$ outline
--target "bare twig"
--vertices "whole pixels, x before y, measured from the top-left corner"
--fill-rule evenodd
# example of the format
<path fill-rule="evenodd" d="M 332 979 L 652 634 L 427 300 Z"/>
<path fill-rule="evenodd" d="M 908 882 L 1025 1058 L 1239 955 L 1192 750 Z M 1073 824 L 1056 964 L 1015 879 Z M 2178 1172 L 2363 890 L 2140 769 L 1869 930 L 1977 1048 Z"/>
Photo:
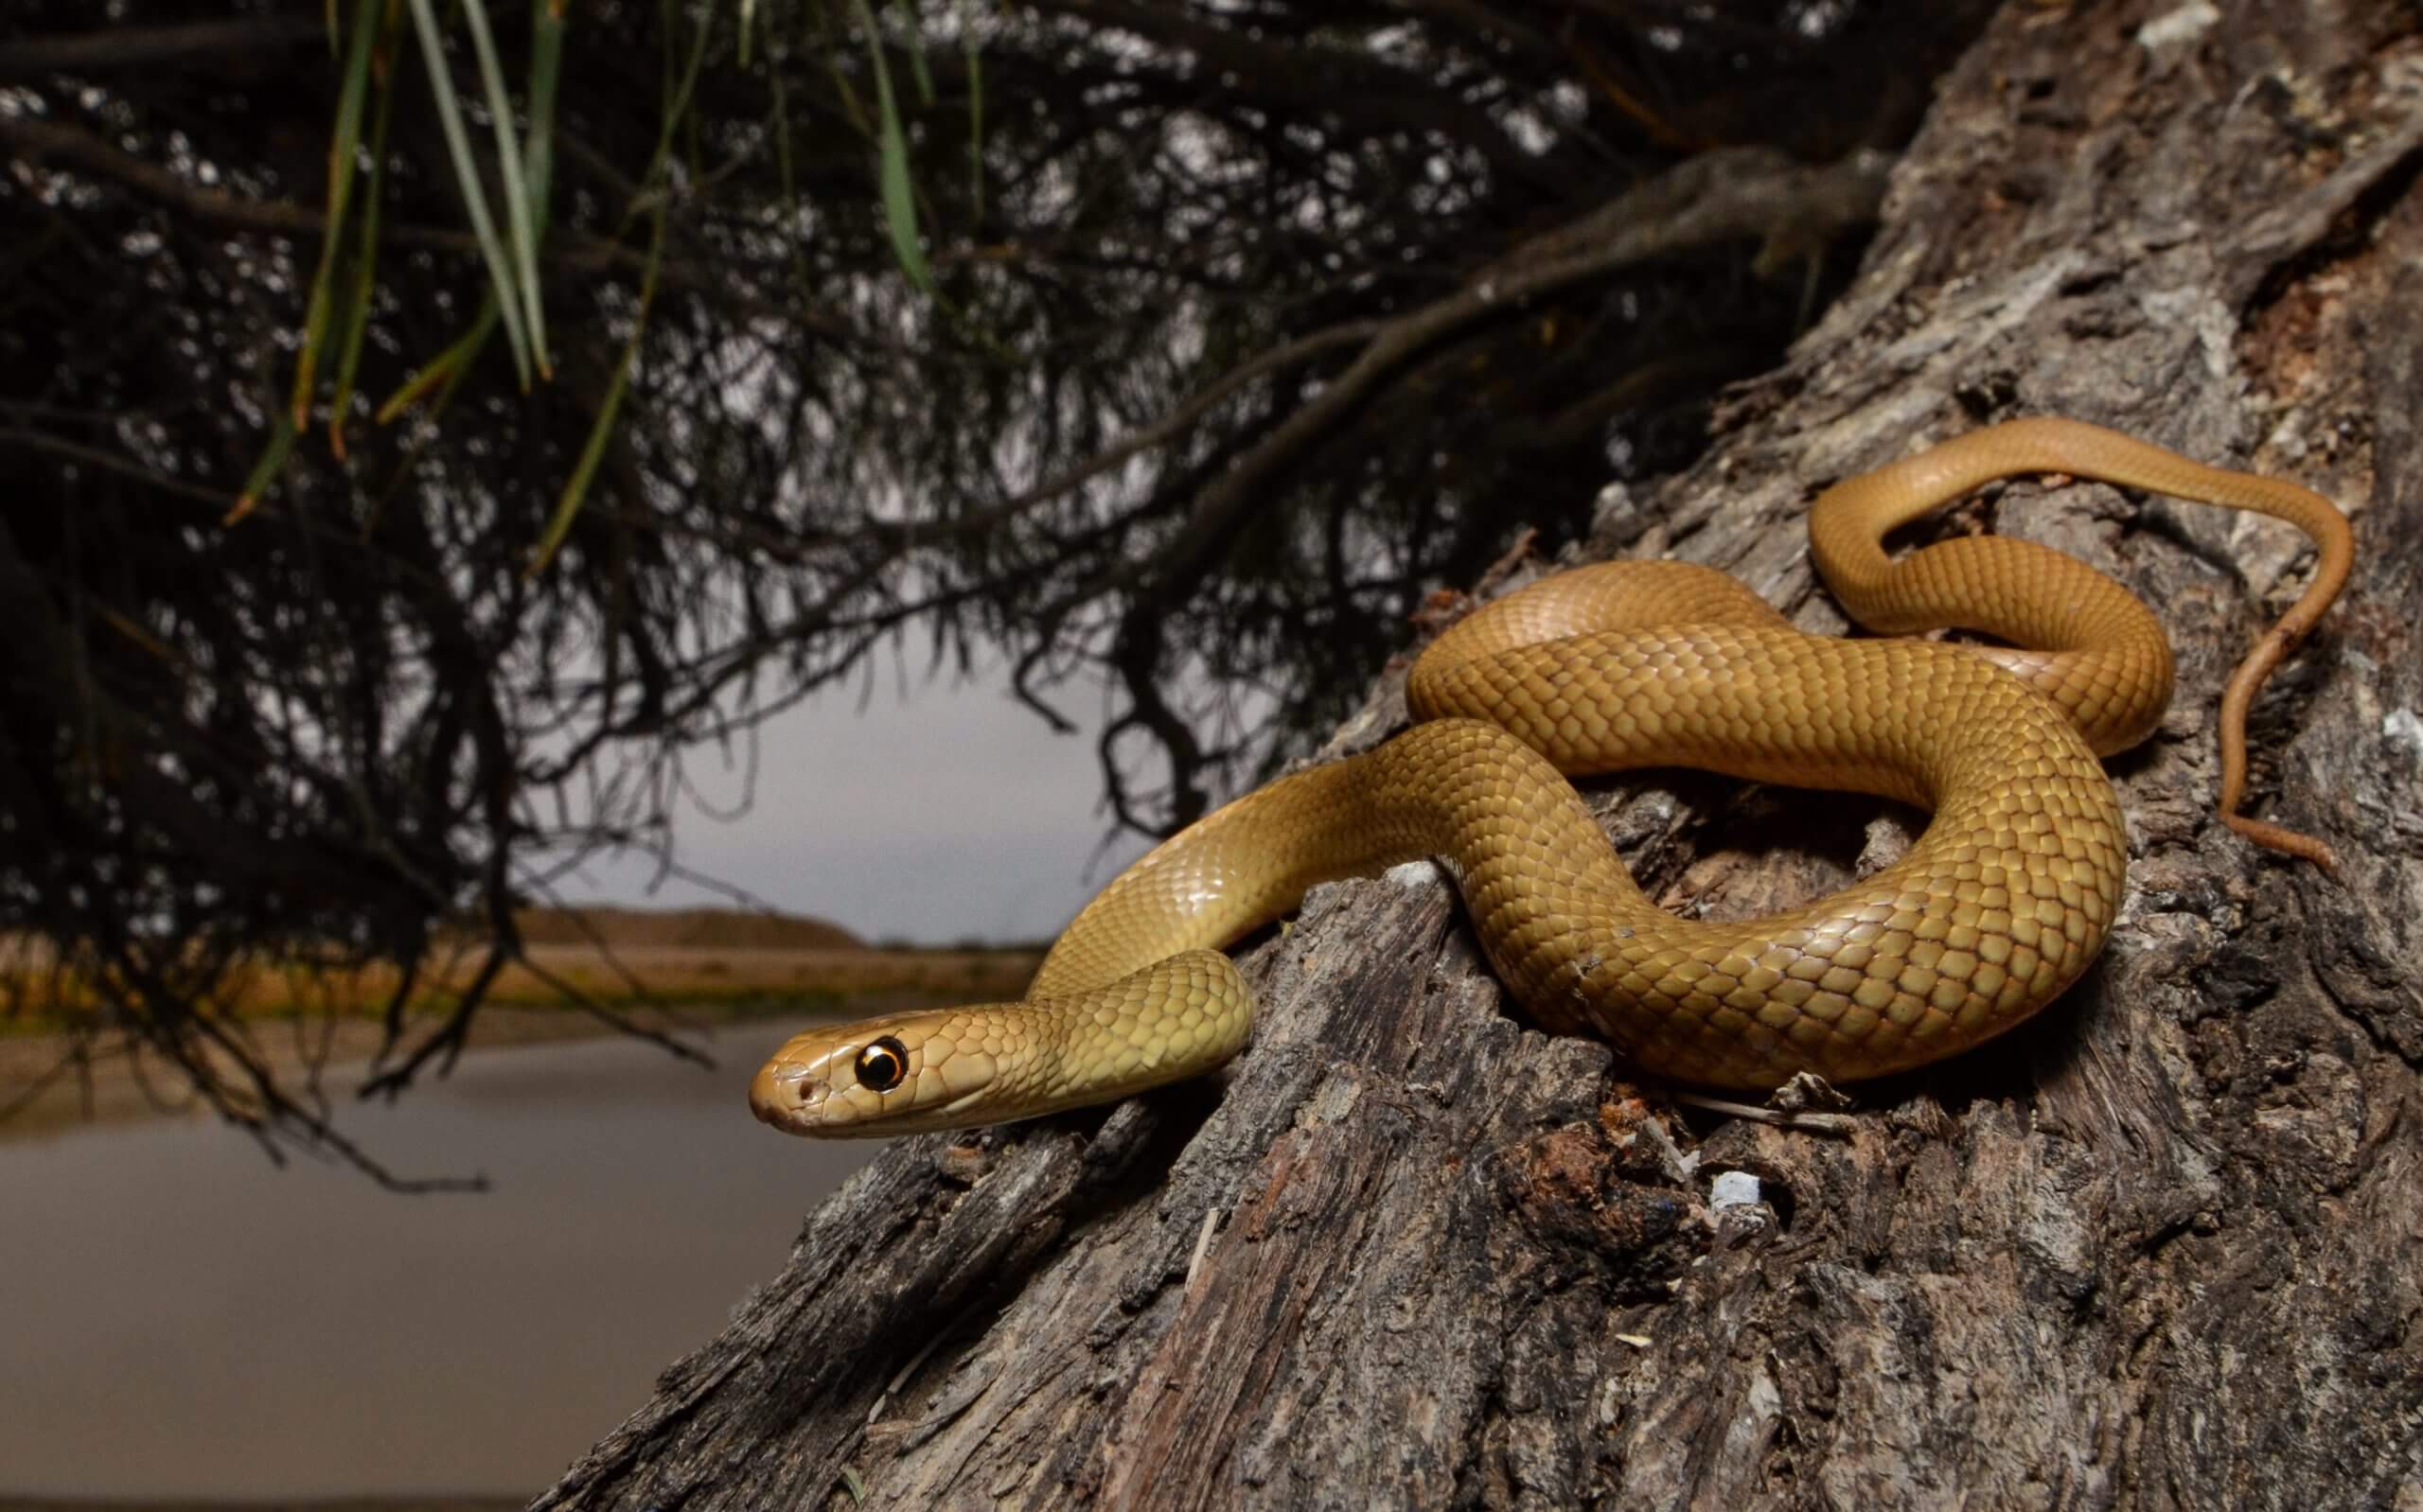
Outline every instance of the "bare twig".
<path fill-rule="evenodd" d="M 151 26 L 112 26 L 80 33 L 22 37 L 0 43 L 0 77 L 20 77 L 50 72 L 93 73 L 139 68 L 188 66 L 232 55 L 253 59 L 324 38 L 325 23 L 313 14 L 291 14 Z"/>

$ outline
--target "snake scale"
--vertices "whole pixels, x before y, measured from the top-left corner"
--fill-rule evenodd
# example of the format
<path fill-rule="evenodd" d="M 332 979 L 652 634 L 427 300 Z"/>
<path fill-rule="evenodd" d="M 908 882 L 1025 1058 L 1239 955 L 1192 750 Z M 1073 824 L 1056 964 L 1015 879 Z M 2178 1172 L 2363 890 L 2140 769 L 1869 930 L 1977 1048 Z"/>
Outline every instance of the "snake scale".
<path fill-rule="evenodd" d="M 2330 865 L 2320 841 L 2240 816 L 2246 708 L 2267 674 L 2324 614 L 2350 570 L 2352 532 L 2332 503 L 2299 485 L 2204 466 L 2084 422 L 2039 417 L 1989 427 L 1828 488 L 1810 510 L 1811 549 L 1819 572 L 1853 619 L 1893 636 L 1954 625 L 2009 644 L 1807 636 L 1732 577 L 1682 562 L 1617 562 L 1560 572 L 1475 612 L 1430 644 L 1409 674 L 1414 726 L 1373 750 L 1287 775 L 1221 808 L 1134 863 L 1078 914 L 1049 953 L 1022 1002 L 911 1012 L 800 1034 L 754 1077 L 752 1109 L 778 1130 L 819 1136 L 875 1135 L 999 1122 L 1116 1099 L 1206 1071 L 1240 1052 L 1251 1033 L 1250 993 L 1219 947 L 1285 912 L 1314 885 L 1427 855 L 1445 862 L 1494 969 L 1540 1027 L 1608 1040 L 1638 1072 L 1707 1086 L 1768 1091 L 1802 1071 L 1843 1081 L 1915 1067 L 1974 1046 L 2033 1015 L 2078 977 L 2103 945 L 2122 899 L 2129 845 L 2116 795 L 2098 760 L 2149 735 L 2172 692 L 2172 656 L 2154 613 L 2122 586 L 2065 554 L 2016 538 L 1959 536 L 1888 559 L 1884 534 L 1998 477 L 2053 471 L 2273 516 L 2298 525 L 2319 548 L 2312 584 L 2241 665 L 2222 699 L 2220 815 L 2249 839 Z M 1649 766 L 1691 766 L 1779 784 L 1881 794 L 1934 812 L 1903 858 L 1827 897 L 1760 920 L 1723 923 L 1675 918 L 1645 897 L 1567 778 Z"/>

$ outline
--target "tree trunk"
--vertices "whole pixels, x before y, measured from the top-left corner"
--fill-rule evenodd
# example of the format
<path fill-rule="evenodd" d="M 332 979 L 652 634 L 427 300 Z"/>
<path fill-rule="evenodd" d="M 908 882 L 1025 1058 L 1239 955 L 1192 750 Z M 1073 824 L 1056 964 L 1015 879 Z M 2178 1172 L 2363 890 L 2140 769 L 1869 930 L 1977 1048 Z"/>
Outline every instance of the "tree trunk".
<path fill-rule="evenodd" d="M 2255 811 L 2325 835 L 2343 858 L 2339 877 L 2252 850 L 2214 822 L 2214 705 L 2227 670 L 2302 584 L 2310 554 L 2286 526 L 2090 485 L 2007 487 L 1990 523 L 2094 561 L 2159 607 L 2181 656 L 2181 693 L 2154 741 L 2112 764 L 2132 828 L 2132 889 L 2101 963 L 2052 1011 L 1986 1051 L 1859 1091 L 1848 1134 L 1795 1133 L 1669 1103 L 1592 1043 L 1531 1030 L 1479 960 L 1449 884 L 1432 868 L 1319 889 L 1295 924 L 1241 955 L 1264 1008 L 1256 1044 L 1225 1078 L 970 1141 L 907 1139 L 807 1219 L 790 1263 L 539 1505 L 695 1507 L 1196 1505 L 2423 1507 L 2423 1130 L 2414 921 L 2423 917 L 2420 533 L 2423 529 L 2423 17 L 2389 0 L 2062 5 L 2012 3 L 1952 76 L 1896 176 L 1863 275 L 1777 374 L 1739 394 L 1698 467 L 1602 509 L 1600 552 L 1703 559 L 1740 575 L 1816 632 L 1844 628 L 1807 568 L 1802 513 L 1818 485 L 1997 417 L 2065 413 L 2128 430 L 2203 460 L 2288 475 L 2343 501 L 2365 543 L 2349 594 L 2257 709 Z M 1671 905 L 1743 916 L 1840 883 L 1919 821 L 1869 800 L 1791 795 L 1684 775 L 1593 789 L 1636 873 Z M 1367 746 L 1403 718 L 1392 677 L 1349 738 Z M 1755 1174 L 1759 1200 L 1718 1206 L 1713 1178 Z"/>

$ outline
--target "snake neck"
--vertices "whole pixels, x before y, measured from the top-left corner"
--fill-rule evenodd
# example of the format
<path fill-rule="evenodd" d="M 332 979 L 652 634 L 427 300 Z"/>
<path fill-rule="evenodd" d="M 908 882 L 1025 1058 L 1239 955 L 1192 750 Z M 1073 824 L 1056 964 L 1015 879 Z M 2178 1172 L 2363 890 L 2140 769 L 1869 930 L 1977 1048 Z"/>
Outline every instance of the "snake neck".
<path fill-rule="evenodd" d="M 1034 998 L 1089 990 L 1126 976 L 1176 951 L 1218 948 L 1283 915 L 1318 883 L 1371 873 L 1388 865 L 1424 854 L 1394 828 L 1371 818 L 1376 797 L 1361 774 L 1368 757 L 1354 757 L 1289 774 L 1224 806 L 1155 848 L 1086 905 L 1055 942 L 1027 992 Z"/>

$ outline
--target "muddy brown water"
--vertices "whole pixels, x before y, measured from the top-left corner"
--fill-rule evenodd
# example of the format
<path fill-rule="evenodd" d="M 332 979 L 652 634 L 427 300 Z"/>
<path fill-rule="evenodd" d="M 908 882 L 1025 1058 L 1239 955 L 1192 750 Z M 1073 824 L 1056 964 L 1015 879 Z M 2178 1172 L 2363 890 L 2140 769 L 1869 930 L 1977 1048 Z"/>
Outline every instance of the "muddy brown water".
<path fill-rule="evenodd" d="M 0 1502 L 17 1498 L 253 1501 L 356 1497 L 529 1497 L 647 1398 L 659 1371 L 715 1334 L 749 1290 L 775 1275 L 810 1209 L 879 1150 L 877 1143 L 818 1144 L 776 1135 L 748 1116 L 744 1088 L 756 1064 L 800 1024 L 767 1021 L 720 1030 L 711 1074 L 632 1040 L 601 1040 L 484 1051 L 392 1106 L 347 1105 L 339 1125 L 404 1174 L 486 1173 L 495 1188 L 482 1195 L 391 1196 L 348 1170 L 301 1159 L 276 1169 L 244 1138 L 212 1123 L 175 1117 L 94 1125 L 0 1143 Z"/>

